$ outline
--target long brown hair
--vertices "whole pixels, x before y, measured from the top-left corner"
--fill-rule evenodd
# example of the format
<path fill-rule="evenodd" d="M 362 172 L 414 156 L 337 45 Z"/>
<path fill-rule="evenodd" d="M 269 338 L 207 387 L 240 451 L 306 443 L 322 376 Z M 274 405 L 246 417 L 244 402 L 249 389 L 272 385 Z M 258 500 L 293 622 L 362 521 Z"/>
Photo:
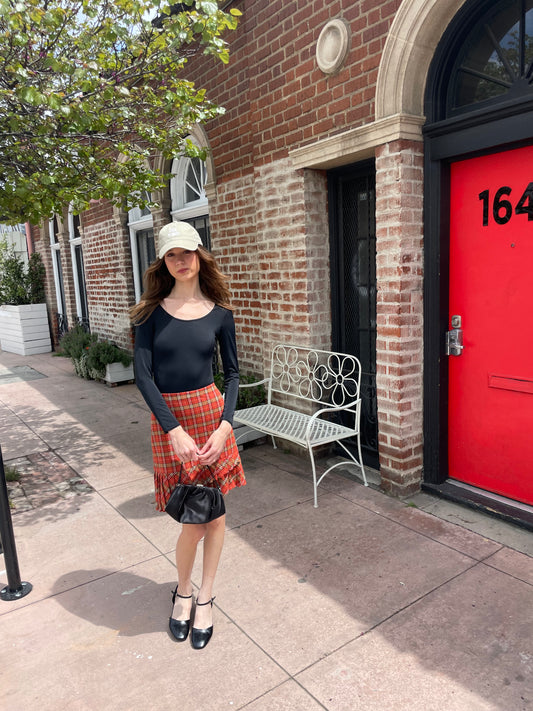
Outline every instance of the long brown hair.
<path fill-rule="evenodd" d="M 167 269 L 164 258 L 158 258 L 147 268 L 143 279 L 144 291 L 139 302 L 130 309 L 130 320 L 135 325 L 139 325 L 146 321 L 161 301 L 169 295 L 176 282 Z M 230 309 L 230 293 L 226 277 L 221 271 L 213 255 L 200 245 L 197 250 L 199 259 L 199 282 L 202 293 L 217 305 Z"/>

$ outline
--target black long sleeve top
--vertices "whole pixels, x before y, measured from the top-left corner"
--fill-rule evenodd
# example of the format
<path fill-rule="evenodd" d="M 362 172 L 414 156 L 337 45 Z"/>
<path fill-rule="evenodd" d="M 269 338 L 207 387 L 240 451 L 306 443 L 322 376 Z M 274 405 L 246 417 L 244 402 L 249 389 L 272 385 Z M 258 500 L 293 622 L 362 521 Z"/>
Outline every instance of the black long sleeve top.
<path fill-rule="evenodd" d="M 206 315 L 193 320 L 182 320 L 172 316 L 159 305 L 146 321 L 136 327 L 134 356 L 136 383 L 150 409 L 166 433 L 180 424 L 169 409 L 161 393 L 177 393 L 200 389 L 214 382 L 212 365 L 217 341 L 220 347 L 225 386 L 225 398 L 222 419 L 232 423 L 238 395 L 239 375 L 234 322 L 232 311 L 217 305 Z"/>

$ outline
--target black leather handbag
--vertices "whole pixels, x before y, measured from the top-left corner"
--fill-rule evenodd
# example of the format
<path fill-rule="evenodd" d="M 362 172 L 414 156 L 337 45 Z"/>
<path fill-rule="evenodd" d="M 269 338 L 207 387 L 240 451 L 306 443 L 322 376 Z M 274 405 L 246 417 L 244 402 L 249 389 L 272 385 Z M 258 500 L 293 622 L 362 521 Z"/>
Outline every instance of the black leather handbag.
<path fill-rule="evenodd" d="M 181 484 L 181 476 L 182 470 L 180 470 L 180 480 L 171 495 L 166 506 L 165 511 L 178 522 L 185 524 L 202 524 L 207 523 L 225 514 L 225 505 L 222 493 L 218 486 L 212 486 Z"/>

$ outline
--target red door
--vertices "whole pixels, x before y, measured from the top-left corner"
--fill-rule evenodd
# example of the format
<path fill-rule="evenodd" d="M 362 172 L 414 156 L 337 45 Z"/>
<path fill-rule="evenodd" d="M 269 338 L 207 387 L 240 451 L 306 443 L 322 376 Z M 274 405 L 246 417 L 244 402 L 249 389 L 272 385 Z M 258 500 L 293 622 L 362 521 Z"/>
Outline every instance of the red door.
<path fill-rule="evenodd" d="M 533 146 L 453 163 L 451 169 L 449 329 L 453 315 L 461 318 L 463 349 L 455 349 L 460 355 L 449 355 L 449 477 L 527 504 L 533 504 Z"/>

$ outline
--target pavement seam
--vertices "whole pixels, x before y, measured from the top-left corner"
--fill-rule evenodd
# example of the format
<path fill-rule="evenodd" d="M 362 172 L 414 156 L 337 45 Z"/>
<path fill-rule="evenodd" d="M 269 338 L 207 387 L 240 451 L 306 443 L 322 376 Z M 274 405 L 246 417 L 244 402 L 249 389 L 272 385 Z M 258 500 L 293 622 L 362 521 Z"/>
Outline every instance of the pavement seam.
<path fill-rule="evenodd" d="M 244 705 L 238 708 L 242 710 L 259 699 L 267 696 L 272 690 L 281 686 L 288 681 L 292 680 L 309 696 L 322 708 L 327 710 L 328 709 L 301 684 L 294 674 L 292 674 L 254 639 L 251 635 L 228 614 L 224 611 L 220 605 L 215 603 L 214 606 L 236 627 L 257 649 L 287 676 L 283 681 L 268 690 L 263 694 L 251 700 Z M 319 661 L 330 655 L 324 655 Z M 305 669 L 297 671 L 298 675 Z M 312 667 L 312 664 L 305 668 L 306 669 Z"/>
<path fill-rule="evenodd" d="M 336 496 L 345 500 L 368 511 L 373 514 L 392 522 L 427 539 L 439 544 L 476 562 L 482 562 L 504 548 L 513 550 L 500 542 L 478 533 L 470 531 L 473 536 L 478 536 L 499 546 L 498 549 L 481 558 L 477 558 L 470 554 L 458 549 L 451 545 L 429 535 L 415 528 L 384 513 L 377 511 L 361 503 L 355 502 L 351 499 L 341 494 L 334 492 L 329 492 Z M 459 529 L 468 530 L 458 524 L 448 521 L 422 509 L 416 509 L 436 519 Z M 409 508 L 406 504 L 404 508 Z"/>
<path fill-rule="evenodd" d="M 43 443 L 44 449 L 43 451 L 51 451 L 51 449 L 42 437 L 29 425 L 25 421 L 6 403 L 0 399 L 0 402 L 11 412 L 13 416 L 17 418 L 21 425 L 28 429 L 39 441 Z"/>
<path fill-rule="evenodd" d="M 431 512 L 419 507 L 414 508 L 435 519 L 458 529 L 468 530 L 472 535 L 491 542 L 501 547 L 495 551 L 482 558 L 477 558 L 470 554 L 462 551 L 449 544 L 432 537 L 408 525 L 404 522 L 401 522 L 383 512 L 377 511 L 370 506 L 352 499 L 345 495 L 328 488 L 327 480 L 319 492 L 330 494 L 372 513 L 397 524 L 426 538 L 477 562 L 482 562 L 485 558 L 490 556 L 504 548 L 511 550 L 516 550 L 524 555 L 528 555 L 499 541 L 465 527 L 458 523 L 442 518 Z M 291 474 L 301 479 L 307 480 L 306 476 L 291 472 L 284 469 L 275 462 L 268 464 L 282 472 Z M 368 488 L 382 495 L 388 495 L 370 483 Z M 260 457 L 255 457 L 251 457 L 258 462 L 262 461 Z M 354 480 L 354 484 L 358 484 L 364 486 L 358 480 Z M 409 508 L 407 504 L 404 504 L 404 508 Z M 307 501 L 312 500 L 311 495 Z"/>
<path fill-rule="evenodd" d="M 131 527 L 161 555 L 165 556 L 169 554 L 163 551 L 140 530 L 133 522 L 124 515 L 121 511 L 108 500 L 104 497 L 100 491 L 95 490 L 95 492 L 105 504 L 109 506 L 112 510 L 119 514 L 124 521 L 128 523 Z"/>
<path fill-rule="evenodd" d="M 328 711 L 328 707 L 323 704 L 300 683 L 297 679 L 290 675 L 290 678 L 285 680 L 274 686 L 264 693 L 239 707 L 237 711 L 241 711 L 241 710 L 246 708 L 253 704 L 260 699 L 264 699 L 271 693 L 275 690 L 281 687 L 288 682 L 291 681 L 295 682 L 305 693 L 309 697 L 315 701 L 320 707 L 326 711 Z"/>
<path fill-rule="evenodd" d="M 498 572 L 508 576 L 509 577 L 514 579 L 519 582 L 533 587 L 533 583 L 518 577 L 514 574 L 507 571 L 505 571 L 498 567 L 489 563 L 487 559 L 485 559 L 479 562 L 492 570 L 496 570 Z M 496 551 L 493 555 L 494 555 L 500 551 Z"/>
<path fill-rule="evenodd" d="M 56 598 L 64 594 L 101 580 L 123 572 L 142 564 L 153 561 L 166 556 L 156 555 L 151 558 L 136 562 L 123 568 L 119 568 L 77 584 L 59 591 L 48 594 L 38 599 L 31 600 L 25 597 L 17 601 L 21 605 L 14 609 L 10 609 L 5 612 L 0 612 L 0 617 L 13 613 L 21 609 L 36 605 L 48 600 Z"/>
<path fill-rule="evenodd" d="M 373 632 L 390 620 L 417 604 L 443 587 L 448 584 L 459 578 L 466 573 L 481 565 L 481 562 L 476 561 L 474 564 L 466 568 L 462 571 L 444 581 L 395 611 L 356 636 L 340 645 L 338 648 L 326 653 L 318 660 L 300 670 L 297 674 L 299 675 L 319 664 L 325 659 L 343 649 L 352 643 Z"/>
<path fill-rule="evenodd" d="M 107 486 L 102 487 L 98 489 L 92 485 L 93 490 L 99 493 L 102 492 L 106 492 L 118 488 L 122 487 L 126 484 L 133 484 L 148 478 L 153 478 L 153 475 L 149 474 L 144 474 L 135 479 L 130 479 L 126 482 L 121 482 Z M 85 475 L 83 478 L 90 484 L 88 479 Z M 79 477 L 84 475 L 78 474 Z"/>
<path fill-rule="evenodd" d="M 244 521 L 240 523 L 230 527 L 228 526 L 226 530 L 229 531 L 235 531 L 246 526 L 251 525 L 258 522 L 283 512 L 285 512 L 295 508 L 298 506 L 312 501 L 312 496 L 306 499 L 276 510 L 258 517 L 249 521 Z"/>

